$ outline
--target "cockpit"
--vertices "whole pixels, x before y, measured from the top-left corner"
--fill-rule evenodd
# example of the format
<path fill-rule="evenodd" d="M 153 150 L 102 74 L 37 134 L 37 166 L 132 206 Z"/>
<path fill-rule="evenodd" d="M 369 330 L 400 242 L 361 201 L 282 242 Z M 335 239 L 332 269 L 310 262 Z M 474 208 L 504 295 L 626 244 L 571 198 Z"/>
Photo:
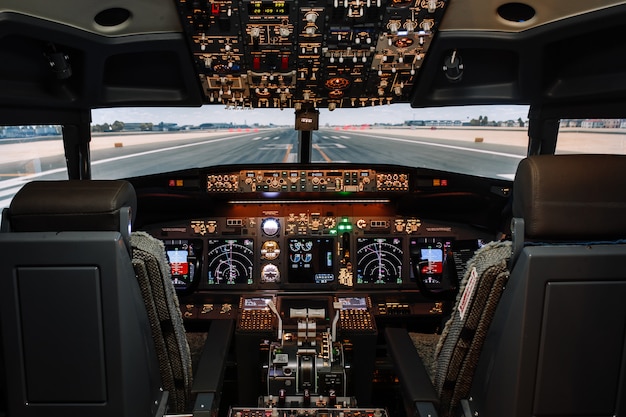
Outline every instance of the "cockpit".
<path fill-rule="evenodd" d="M 0 417 L 80 416 L 342 417 L 626 415 L 625 280 L 624 273 L 626 133 L 626 2 L 604 1 L 378 0 L 2 0 L 0 6 L 0 292 Z"/>

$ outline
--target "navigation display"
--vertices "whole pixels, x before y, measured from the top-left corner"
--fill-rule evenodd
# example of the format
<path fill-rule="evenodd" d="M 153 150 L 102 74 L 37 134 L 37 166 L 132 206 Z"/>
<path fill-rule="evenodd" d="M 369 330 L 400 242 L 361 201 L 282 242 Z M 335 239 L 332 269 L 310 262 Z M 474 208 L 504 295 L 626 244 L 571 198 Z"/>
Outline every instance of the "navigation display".
<path fill-rule="evenodd" d="M 196 274 L 200 266 L 200 262 L 202 250 L 202 240 L 163 240 L 166 256 L 169 264 L 173 283 L 176 290 L 188 290 L 195 282 Z"/>
<path fill-rule="evenodd" d="M 253 284 L 254 254 L 254 240 L 246 238 L 238 238 L 234 239 L 222 238 L 220 239 L 208 239 L 208 260 L 207 283 L 209 286 L 242 284 L 249 285 Z"/>
<path fill-rule="evenodd" d="M 325 284 L 334 282 L 335 278 L 333 257 L 334 245 L 334 238 L 293 238 L 288 240 L 288 257 L 289 261 L 288 274 L 288 283 L 314 284 Z"/>
<path fill-rule="evenodd" d="M 356 275 L 358 284 L 402 284 L 403 251 L 402 238 L 396 237 L 359 237 L 357 240 L 357 268 Z"/>

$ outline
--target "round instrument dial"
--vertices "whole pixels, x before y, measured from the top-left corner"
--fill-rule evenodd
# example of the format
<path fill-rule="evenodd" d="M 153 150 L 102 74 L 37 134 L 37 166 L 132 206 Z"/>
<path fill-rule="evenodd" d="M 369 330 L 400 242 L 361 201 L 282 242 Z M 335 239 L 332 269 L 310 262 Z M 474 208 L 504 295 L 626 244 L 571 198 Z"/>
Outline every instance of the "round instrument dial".
<path fill-rule="evenodd" d="M 261 272 L 261 283 L 276 283 L 280 282 L 280 272 L 277 266 L 273 264 L 269 263 L 264 265 L 263 266 Z"/>
<path fill-rule="evenodd" d="M 398 48 L 406 48 L 410 46 L 414 43 L 414 40 L 410 38 L 406 37 L 402 37 L 400 38 L 399 38 L 394 41 L 394 45 Z"/>
<path fill-rule="evenodd" d="M 340 77 L 335 77 L 328 79 L 325 83 L 326 88 L 327 88 L 331 90 L 341 90 L 345 89 L 350 85 L 350 81 L 346 78 Z"/>
<path fill-rule="evenodd" d="M 261 256 L 263 259 L 272 260 L 277 259 L 280 254 L 280 248 L 278 242 L 269 240 L 264 242 L 261 248 Z"/>
<path fill-rule="evenodd" d="M 266 98 L 271 97 L 271 94 L 269 90 L 265 89 L 263 90 L 261 90 L 255 91 L 255 93 L 258 97 L 262 98 Z"/>
<path fill-rule="evenodd" d="M 267 218 L 263 220 L 261 224 L 261 228 L 264 234 L 268 236 L 277 236 L 280 230 L 280 224 L 278 219 L 274 218 Z"/>

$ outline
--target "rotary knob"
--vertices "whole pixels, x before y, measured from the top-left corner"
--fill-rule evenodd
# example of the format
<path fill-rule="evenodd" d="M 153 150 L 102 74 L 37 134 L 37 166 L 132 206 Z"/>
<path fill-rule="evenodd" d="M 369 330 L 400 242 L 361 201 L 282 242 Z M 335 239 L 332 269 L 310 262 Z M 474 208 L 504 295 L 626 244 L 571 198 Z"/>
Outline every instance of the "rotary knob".
<path fill-rule="evenodd" d="M 312 11 L 308 12 L 307 12 L 305 16 L 305 20 L 310 23 L 315 23 L 318 17 L 318 14 Z"/>
<path fill-rule="evenodd" d="M 284 38 L 289 37 L 290 34 L 290 30 L 288 26 L 282 26 L 279 28 L 279 32 L 280 36 Z"/>

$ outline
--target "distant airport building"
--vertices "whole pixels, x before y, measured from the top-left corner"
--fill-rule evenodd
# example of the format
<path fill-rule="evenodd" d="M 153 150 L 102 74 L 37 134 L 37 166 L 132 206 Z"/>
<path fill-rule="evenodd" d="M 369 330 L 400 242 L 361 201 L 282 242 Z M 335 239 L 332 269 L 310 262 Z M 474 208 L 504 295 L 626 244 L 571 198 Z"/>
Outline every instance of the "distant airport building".
<path fill-rule="evenodd" d="M 408 120 L 403 123 L 407 126 L 423 126 L 430 127 L 434 126 L 437 127 L 450 126 L 459 127 L 464 124 L 459 120 Z"/>
<path fill-rule="evenodd" d="M 562 119 L 560 122 L 560 127 L 565 128 L 573 128 L 577 127 L 582 128 L 626 128 L 626 119 Z"/>
<path fill-rule="evenodd" d="M 41 136 L 55 136 L 61 134 L 60 127 L 53 125 L 37 125 L 33 126 L 8 126 L 0 127 L 0 138 L 29 138 Z"/>

